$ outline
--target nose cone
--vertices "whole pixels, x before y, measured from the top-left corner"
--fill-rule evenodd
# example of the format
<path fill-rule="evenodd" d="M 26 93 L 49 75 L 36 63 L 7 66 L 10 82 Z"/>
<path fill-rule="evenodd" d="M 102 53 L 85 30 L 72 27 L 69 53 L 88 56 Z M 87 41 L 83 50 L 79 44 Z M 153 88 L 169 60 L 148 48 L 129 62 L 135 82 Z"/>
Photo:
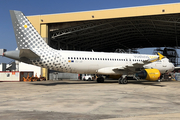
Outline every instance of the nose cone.
<path fill-rule="evenodd" d="M 175 68 L 173 64 L 171 63 L 170 62 L 169 68 L 169 72 L 173 71 Z"/>

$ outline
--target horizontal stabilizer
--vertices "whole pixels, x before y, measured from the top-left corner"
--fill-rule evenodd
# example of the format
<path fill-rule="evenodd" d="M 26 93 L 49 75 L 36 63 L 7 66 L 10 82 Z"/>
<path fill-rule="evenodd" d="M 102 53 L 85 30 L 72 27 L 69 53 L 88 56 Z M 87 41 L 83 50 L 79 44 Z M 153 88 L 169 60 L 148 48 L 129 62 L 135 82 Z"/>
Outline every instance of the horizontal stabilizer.
<path fill-rule="evenodd" d="M 29 49 L 20 49 L 20 52 L 19 57 L 22 58 L 24 57 L 29 59 L 33 59 L 40 58 L 40 56 L 39 56 L 35 53 Z"/>

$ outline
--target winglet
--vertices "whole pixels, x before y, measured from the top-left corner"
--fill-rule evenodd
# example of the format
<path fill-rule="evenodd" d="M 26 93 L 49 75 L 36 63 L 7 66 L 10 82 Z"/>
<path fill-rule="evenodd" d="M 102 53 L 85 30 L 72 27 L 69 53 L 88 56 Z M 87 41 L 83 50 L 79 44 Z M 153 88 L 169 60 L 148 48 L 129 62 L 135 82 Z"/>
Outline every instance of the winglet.
<path fill-rule="evenodd" d="M 147 63 L 152 62 L 156 62 L 154 61 L 161 60 L 163 57 L 164 59 L 164 56 L 158 52 L 159 57 L 154 58 L 147 61 L 144 61 L 144 63 L 147 62 Z"/>
<path fill-rule="evenodd" d="M 163 57 L 164 59 L 164 56 L 158 52 L 159 58 L 160 61 Z"/>

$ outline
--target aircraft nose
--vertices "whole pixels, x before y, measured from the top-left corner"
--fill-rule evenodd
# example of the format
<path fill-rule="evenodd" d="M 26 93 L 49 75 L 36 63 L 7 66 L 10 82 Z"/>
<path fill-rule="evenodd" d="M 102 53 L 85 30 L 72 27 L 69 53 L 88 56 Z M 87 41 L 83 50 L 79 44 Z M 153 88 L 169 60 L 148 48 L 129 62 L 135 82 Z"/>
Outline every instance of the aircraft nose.
<path fill-rule="evenodd" d="M 171 62 L 170 67 L 170 71 L 173 71 L 175 67 L 174 66 Z"/>

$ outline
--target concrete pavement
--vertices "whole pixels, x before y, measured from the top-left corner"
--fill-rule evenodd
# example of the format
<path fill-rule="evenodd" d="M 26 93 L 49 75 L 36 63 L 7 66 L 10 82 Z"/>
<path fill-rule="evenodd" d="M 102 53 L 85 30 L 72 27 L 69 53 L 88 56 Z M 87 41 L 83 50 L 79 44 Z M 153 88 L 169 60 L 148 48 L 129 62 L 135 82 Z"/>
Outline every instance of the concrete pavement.
<path fill-rule="evenodd" d="M 0 82 L 0 119 L 8 120 L 15 119 L 22 119 L 20 120 L 33 119 L 53 120 L 60 119 L 84 119 L 88 120 L 101 119 L 121 119 L 125 120 L 132 119 L 164 119 L 180 119 L 180 82 L 174 81 L 166 81 L 161 83 L 144 81 L 140 82 L 130 81 L 130 83 L 126 85 L 121 85 L 116 82 L 118 81 L 105 81 L 105 83 L 97 83 L 94 81 L 77 81 L 63 80 L 61 81 L 53 81 L 31 82 Z"/>

